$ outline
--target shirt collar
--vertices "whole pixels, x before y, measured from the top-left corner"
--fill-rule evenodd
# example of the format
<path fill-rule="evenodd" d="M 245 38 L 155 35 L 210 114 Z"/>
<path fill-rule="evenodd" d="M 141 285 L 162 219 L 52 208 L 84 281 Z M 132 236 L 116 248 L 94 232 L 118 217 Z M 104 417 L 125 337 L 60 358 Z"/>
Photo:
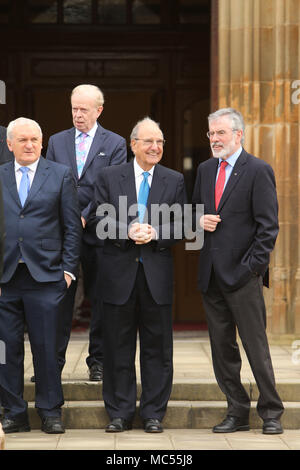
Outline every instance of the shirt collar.
<path fill-rule="evenodd" d="M 29 165 L 26 165 L 31 171 L 35 172 L 37 168 L 39 162 L 40 156 L 36 161 Z M 20 165 L 15 159 L 15 171 L 18 171 L 20 167 L 24 166 L 24 165 Z"/>
<path fill-rule="evenodd" d="M 97 120 L 94 125 L 86 134 L 91 137 L 94 138 L 95 134 L 97 130 L 98 125 Z M 82 134 L 82 131 L 81 131 L 76 128 L 75 129 L 75 138 L 76 140 L 78 136 Z"/>
<path fill-rule="evenodd" d="M 141 175 L 145 172 L 139 165 L 136 160 L 136 158 L 134 158 L 134 167 L 135 177 L 137 177 Z M 148 169 L 148 173 L 153 177 L 153 173 L 155 165 L 149 170 Z"/>
<path fill-rule="evenodd" d="M 230 166 L 234 167 L 235 164 L 242 151 L 242 147 L 239 147 L 239 149 L 229 157 L 226 160 L 226 161 Z M 219 160 L 219 166 L 223 160 L 220 157 Z"/>

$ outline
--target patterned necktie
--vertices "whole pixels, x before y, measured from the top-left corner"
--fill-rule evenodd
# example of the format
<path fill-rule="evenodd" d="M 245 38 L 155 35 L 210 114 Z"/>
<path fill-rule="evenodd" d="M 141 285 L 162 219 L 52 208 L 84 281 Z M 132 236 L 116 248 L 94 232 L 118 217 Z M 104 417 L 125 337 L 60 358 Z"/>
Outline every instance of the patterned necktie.
<path fill-rule="evenodd" d="M 142 173 L 144 178 L 140 186 L 138 198 L 138 211 L 139 219 L 140 223 L 143 223 L 145 213 L 147 204 L 147 201 L 149 193 L 150 188 L 149 187 L 148 180 L 149 172 L 144 172 Z"/>
<path fill-rule="evenodd" d="M 85 133 L 81 133 L 76 143 L 76 159 L 78 172 L 78 176 L 80 177 L 84 166 L 87 154 L 88 134 Z"/>
<path fill-rule="evenodd" d="M 27 167 L 21 167 L 18 169 L 22 172 L 22 176 L 19 187 L 19 196 L 22 207 L 24 204 L 28 195 L 30 188 L 30 182 L 28 174 L 29 170 L 29 168 Z"/>
<path fill-rule="evenodd" d="M 226 166 L 229 164 L 225 161 L 222 161 L 221 163 L 219 172 L 217 180 L 215 187 L 215 205 L 216 211 L 223 193 L 225 182 L 225 172 Z"/>

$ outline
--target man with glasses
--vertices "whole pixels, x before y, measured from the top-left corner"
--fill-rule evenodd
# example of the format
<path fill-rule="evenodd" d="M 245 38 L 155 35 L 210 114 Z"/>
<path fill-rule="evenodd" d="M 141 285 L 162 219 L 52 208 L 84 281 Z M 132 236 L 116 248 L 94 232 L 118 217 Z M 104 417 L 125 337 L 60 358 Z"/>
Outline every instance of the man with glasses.
<path fill-rule="evenodd" d="M 163 154 L 164 138 L 158 124 L 149 118 L 145 118 L 134 127 L 131 136 L 131 147 L 135 156 L 134 161 L 124 165 L 104 168 L 102 172 L 98 174 L 95 185 L 95 200 L 98 208 L 105 203 L 113 208 L 116 215 L 111 219 L 115 229 L 110 230 L 104 243 L 102 271 L 103 275 L 99 287 L 103 288 L 104 316 L 104 368 L 103 399 L 111 421 L 106 428 L 106 432 L 120 432 L 131 429 L 136 407 L 136 381 L 135 360 L 137 332 L 140 340 L 140 361 L 142 390 L 139 413 L 143 421 L 145 432 L 158 433 L 163 431 L 162 420 L 165 414 L 172 385 L 173 368 L 172 359 L 172 316 L 173 272 L 171 246 L 179 240 L 175 233 L 179 223 L 182 227 L 182 217 L 172 216 L 168 221 L 157 218 L 158 223 L 154 223 L 155 215 L 152 209 L 162 205 L 170 207 L 177 203 L 181 214 L 185 200 L 185 190 L 183 174 L 159 165 Z M 128 211 L 124 211 L 120 206 L 120 197 L 126 200 Z M 166 237 L 163 228 L 164 221 L 170 231 L 170 235 Z M 97 234 L 102 219 L 98 218 Z"/>
<path fill-rule="evenodd" d="M 224 108 L 208 116 L 209 128 L 208 136 L 213 157 L 199 165 L 193 196 L 193 203 L 204 204 L 204 214 L 197 223 L 205 230 L 204 245 L 200 252 L 199 263 L 198 285 L 203 297 L 210 337 L 214 370 L 219 386 L 226 396 L 228 404 L 227 415 L 223 422 L 213 427 L 213 432 L 249 431 L 249 421 L 250 399 L 240 380 L 241 359 L 236 337 L 236 327 L 242 341 L 260 393 L 257 405 L 258 414 L 263 419 L 263 434 L 278 434 L 283 432 L 280 422 L 283 406 L 275 388 L 275 381 L 266 332 L 266 312 L 263 294 L 263 284 L 268 287 L 268 269 L 270 254 L 274 247 L 278 232 L 278 207 L 274 174 L 270 165 L 248 153 L 242 147 L 244 136 L 244 124 L 242 114 L 231 108 Z"/>

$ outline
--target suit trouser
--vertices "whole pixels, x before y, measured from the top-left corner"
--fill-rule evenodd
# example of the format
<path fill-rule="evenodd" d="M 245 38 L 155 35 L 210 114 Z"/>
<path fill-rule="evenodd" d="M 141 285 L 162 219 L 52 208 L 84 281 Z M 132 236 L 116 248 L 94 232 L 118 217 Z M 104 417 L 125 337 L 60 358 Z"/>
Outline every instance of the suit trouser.
<path fill-rule="evenodd" d="M 89 341 L 89 355 L 86 360 L 88 367 L 91 367 L 94 363 L 102 364 L 103 360 L 102 326 L 103 306 L 98 283 L 100 261 L 99 261 L 102 251 L 102 247 L 93 246 L 82 242 L 81 253 L 81 263 L 82 267 L 85 292 L 91 303 L 91 315 Z M 60 333 L 58 342 L 59 362 L 61 369 L 64 368 L 66 352 L 70 337 L 72 328 L 72 323 L 77 281 L 72 281 L 64 300 L 63 309 L 63 314 L 59 328 Z"/>
<path fill-rule="evenodd" d="M 61 303 L 66 291 L 66 284 L 65 280 L 44 283 L 35 281 L 31 276 L 25 264 L 18 264 L 15 274 L 9 282 L 1 285 L 2 293 L 0 300 L 0 336 L 6 347 L 6 359 L 5 364 L 0 364 L 1 400 L 5 416 L 10 418 L 27 417 L 27 402 L 23 399 L 24 379 L 24 327 L 26 322 L 31 347 L 36 383 L 35 394 L 36 406 L 41 417 L 52 416 L 60 416 L 60 408 L 64 402 L 57 356 L 57 331 L 58 317 L 61 313 Z"/>
<path fill-rule="evenodd" d="M 143 267 L 140 262 L 135 285 L 128 301 L 123 305 L 116 305 L 104 303 L 104 363 L 103 396 L 107 412 L 111 419 L 120 417 L 132 422 L 136 407 L 136 376 L 135 363 L 137 332 L 139 332 L 140 348 L 140 362 L 142 393 L 140 399 L 140 415 L 142 419 L 153 418 L 162 420 L 165 414 L 172 387 L 173 367 L 172 311 L 171 305 L 158 305 L 153 299 L 148 287 Z"/>
<path fill-rule="evenodd" d="M 212 273 L 209 285 L 208 291 L 202 294 L 206 313 L 211 345 L 213 364 L 214 370 L 218 384 L 227 398 L 228 406 L 228 415 L 240 417 L 249 417 L 250 399 L 240 380 L 241 359 L 238 345 L 236 339 L 236 326 L 260 392 L 256 410 L 262 419 L 274 418 L 278 419 L 283 412 L 283 405 L 275 387 L 275 381 L 266 332 L 266 312 L 262 289 L 262 276 L 252 276 L 246 285 L 232 292 L 225 291 Z"/>

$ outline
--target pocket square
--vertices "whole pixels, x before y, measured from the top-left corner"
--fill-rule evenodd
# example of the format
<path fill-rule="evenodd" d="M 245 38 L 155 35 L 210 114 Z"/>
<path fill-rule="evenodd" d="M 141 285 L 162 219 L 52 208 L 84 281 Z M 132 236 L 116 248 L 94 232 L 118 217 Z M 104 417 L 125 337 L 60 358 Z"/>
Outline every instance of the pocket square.
<path fill-rule="evenodd" d="M 100 156 L 106 156 L 106 154 L 102 152 L 101 152 L 97 155 Z"/>

